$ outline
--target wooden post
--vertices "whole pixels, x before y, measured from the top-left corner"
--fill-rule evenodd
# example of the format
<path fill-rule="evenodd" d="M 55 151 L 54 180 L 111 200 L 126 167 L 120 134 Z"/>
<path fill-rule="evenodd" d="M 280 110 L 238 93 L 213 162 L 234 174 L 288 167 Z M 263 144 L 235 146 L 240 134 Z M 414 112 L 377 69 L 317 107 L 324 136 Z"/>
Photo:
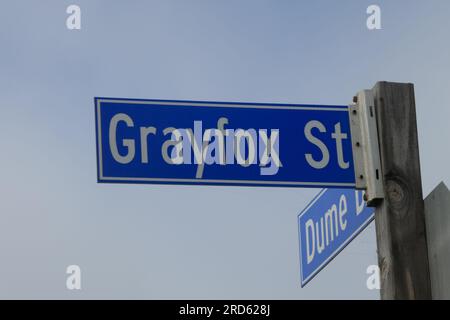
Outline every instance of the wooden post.
<path fill-rule="evenodd" d="M 380 267 L 381 299 L 431 299 L 431 290 L 428 257 L 423 197 L 422 190 L 420 168 L 414 92 L 413 84 L 378 82 L 372 90 L 375 100 L 382 172 L 384 180 L 385 198 L 377 205 L 375 215 L 378 252 L 378 262 Z"/>

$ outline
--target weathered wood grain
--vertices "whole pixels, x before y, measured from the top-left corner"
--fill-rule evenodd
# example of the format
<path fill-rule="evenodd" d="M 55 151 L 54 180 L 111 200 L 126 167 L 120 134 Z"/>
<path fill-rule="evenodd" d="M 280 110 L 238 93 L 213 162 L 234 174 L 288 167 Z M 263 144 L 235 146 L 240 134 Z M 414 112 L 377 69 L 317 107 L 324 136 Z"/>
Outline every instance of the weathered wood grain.
<path fill-rule="evenodd" d="M 376 230 L 381 282 L 381 299 L 431 299 L 431 292 L 427 245 L 423 196 L 422 192 L 414 91 L 414 86 L 410 84 L 385 82 L 378 82 L 372 90 L 375 98 L 375 105 L 377 116 L 381 163 L 384 178 L 385 198 L 376 208 Z"/>

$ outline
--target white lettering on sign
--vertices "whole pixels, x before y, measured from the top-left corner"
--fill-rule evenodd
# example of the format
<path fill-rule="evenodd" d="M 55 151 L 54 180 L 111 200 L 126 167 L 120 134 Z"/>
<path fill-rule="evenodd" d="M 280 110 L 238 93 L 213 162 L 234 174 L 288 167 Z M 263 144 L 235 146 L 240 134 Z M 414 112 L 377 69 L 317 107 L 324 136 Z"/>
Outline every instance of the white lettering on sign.
<path fill-rule="evenodd" d="M 202 178 L 204 165 L 218 164 L 222 165 L 237 164 L 243 167 L 260 164 L 260 175 L 275 175 L 282 166 L 279 153 L 279 140 L 280 134 L 278 129 L 225 129 L 225 125 L 229 123 L 228 118 L 222 117 L 217 120 L 217 128 L 203 129 L 202 121 L 194 121 L 193 130 L 189 128 L 181 128 L 167 127 L 162 130 L 162 135 L 168 137 L 161 145 L 161 156 L 166 163 L 171 165 L 196 164 L 197 168 L 196 178 Z M 149 152 L 149 143 L 151 135 L 157 135 L 157 128 L 152 126 L 139 128 L 139 142 L 132 138 L 122 137 L 118 139 L 117 134 L 119 126 L 130 128 L 135 128 L 134 122 L 131 117 L 123 113 L 118 113 L 111 118 L 109 126 L 109 142 L 110 150 L 114 160 L 121 164 L 127 164 L 136 159 L 136 144 L 140 142 L 140 162 L 147 165 L 150 161 Z M 125 148 L 125 152 L 119 153 L 119 145 Z"/>
<path fill-rule="evenodd" d="M 356 214 L 357 216 L 364 210 L 365 206 L 364 196 L 364 192 L 360 192 L 356 190 L 355 190 L 356 208 Z"/>
<path fill-rule="evenodd" d="M 321 159 L 314 159 L 312 154 L 310 153 L 305 154 L 305 158 L 309 165 L 316 169 L 322 169 L 326 167 L 329 163 L 330 159 L 330 153 L 325 143 L 317 137 L 313 135 L 312 131 L 315 129 L 322 133 L 326 133 L 326 129 L 324 125 L 319 121 L 315 120 L 311 120 L 305 125 L 304 132 L 306 139 L 320 150 L 321 154 Z M 338 164 L 341 169 L 349 169 L 349 162 L 344 160 L 343 149 L 343 140 L 347 140 L 348 136 L 347 134 L 341 132 L 341 123 L 336 123 L 334 127 L 335 131 L 331 134 L 331 138 L 335 140 L 337 157 Z"/>
<path fill-rule="evenodd" d="M 238 165 L 245 168 L 254 165 L 259 166 L 260 175 L 276 175 L 282 166 L 280 154 L 280 130 L 275 128 L 246 129 L 238 128 L 225 128 L 231 122 L 225 117 L 219 117 L 216 128 L 208 128 L 204 130 L 202 121 L 193 121 L 193 128 L 186 128 L 166 127 L 159 131 L 155 126 L 143 126 L 137 127 L 131 117 L 124 113 L 117 113 L 111 119 L 109 125 L 109 148 L 113 159 L 120 164 L 128 164 L 133 161 L 139 161 L 143 164 L 148 164 L 152 162 L 151 157 L 158 156 L 159 152 L 152 155 L 149 150 L 153 140 L 159 135 L 159 142 L 162 135 L 164 140 L 161 144 L 160 155 L 166 164 L 173 165 L 197 165 L 196 178 L 202 179 L 205 165 Z M 317 152 L 305 151 L 304 156 L 308 164 L 313 168 L 319 170 L 326 168 L 333 159 L 340 169 L 347 169 L 351 166 L 349 159 L 345 159 L 343 145 L 345 140 L 349 139 L 349 134 L 342 131 L 341 122 L 334 123 L 334 128 L 328 128 L 321 122 L 314 119 L 306 123 L 303 132 L 305 138 Z M 284 148 L 295 148 L 295 145 L 288 145 Z"/>
<path fill-rule="evenodd" d="M 135 141 L 132 139 L 122 139 L 123 146 L 127 148 L 127 155 L 120 155 L 118 151 L 117 143 L 116 138 L 117 127 L 119 122 L 123 122 L 129 127 L 134 127 L 133 120 L 127 115 L 123 113 L 119 113 L 112 117 L 109 128 L 109 141 L 110 149 L 114 159 L 118 162 L 122 164 L 126 164 L 131 162 L 134 158 L 135 154 Z"/>
<path fill-rule="evenodd" d="M 345 230 L 347 226 L 346 213 L 347 215 L 347 200 L 345 195 L 341 195 L 338 205 L 334 204 L 315 222 L 312 218 L 308 219 L 305 225 L 307 260 L 308 264 L 312 262 L 316 253 L 321 254 L 339 235 L 339 233 Z"/>
<path fill-rule="evenodd" d="M 349 162 L 344 161 L 343 152 L 342 140 L 347 139 L 347 134 L 341 132 L 341 125 L 342 124 L 339 123 L 335 124 L 335 130 L 333 134 L 331 135 L 334 140 L 336 140 L 336 146 L 338 162 L 340 168 L 344 169 L 348 169 L 349 167 Z"/>

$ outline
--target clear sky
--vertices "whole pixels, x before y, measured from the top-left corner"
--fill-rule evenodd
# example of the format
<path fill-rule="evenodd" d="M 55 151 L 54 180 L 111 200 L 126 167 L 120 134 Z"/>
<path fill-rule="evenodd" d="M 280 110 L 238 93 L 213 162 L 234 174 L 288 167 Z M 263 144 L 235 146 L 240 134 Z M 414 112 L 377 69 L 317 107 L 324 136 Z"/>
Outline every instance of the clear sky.
<path fill-rule="evenodd" d="M 378 299 L 380 293 L 366 288 L 366 267 L 377 263 L 374 224 L 370 226 L 304 289 L 300 287 L 297 216 L 319 189 L 259 188 L 97 184 L 93 96 L 162 99 L 327 104 L 348 105 L 357 91 L 370 88 L 379 80 L 415 83 L 423 189 L 426 196 L 441 180 L 450 185 L 449 121 L 450 117 L 450 41 L 450 2 L 446 0 L 418 1 L 367 1 L 363 0 L 327 1 L 224 0 L 154 1 L 31 1 L 1 1 L 0 14 L 0 298 L 79 298 L 288 299 L 335 298 Z M 82 271 L 82 291 L 66 290 L 66 266 L 78 264 Z M 366 7 L 375 3 L 381 7 L 382 29 L 370 31 L 366 26 Z M 66 9 L 72 3 L 81 7 L 81 30 L 67 30 Z"/>

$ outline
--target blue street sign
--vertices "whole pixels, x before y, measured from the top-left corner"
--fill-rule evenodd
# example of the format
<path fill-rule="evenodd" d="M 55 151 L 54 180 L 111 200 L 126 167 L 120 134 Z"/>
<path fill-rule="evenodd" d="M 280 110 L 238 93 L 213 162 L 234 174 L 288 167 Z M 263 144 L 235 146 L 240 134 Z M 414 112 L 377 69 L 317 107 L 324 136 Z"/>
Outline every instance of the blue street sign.
<path fill-rule="evenodd" d="M 323 189 L 302 212 L 298 215 L 299 239 L 301 274 L 301 286 L 304 286 L 316 275 L 354 239 L 374 218 L 374 209 L 366 206 L 363 196 L 363 191 L 359 191 L 348 189 Z"/>
<path fill-rule="evenodd" d="M 330 106 L 208 102 L 95 98 L 98 182 L 107 183 L 150 183 L 173 184 L 226 185 L 304 187 L 330 187 L 351 188 L 355 187 L 355 178 L 349 120 L 348 106 Z"/>

